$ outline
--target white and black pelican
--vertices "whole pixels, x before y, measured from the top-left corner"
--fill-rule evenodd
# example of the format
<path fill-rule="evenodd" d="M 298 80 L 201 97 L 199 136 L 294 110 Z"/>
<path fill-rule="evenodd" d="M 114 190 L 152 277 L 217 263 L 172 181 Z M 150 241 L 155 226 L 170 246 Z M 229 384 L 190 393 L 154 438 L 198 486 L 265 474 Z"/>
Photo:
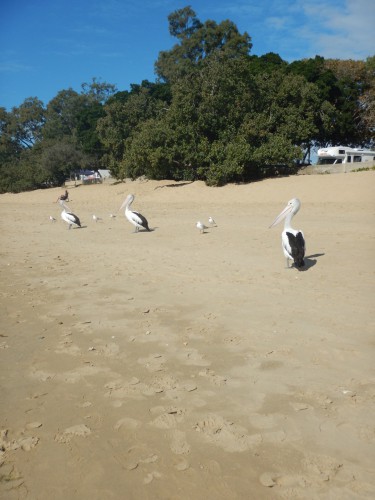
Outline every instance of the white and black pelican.
<path fill-rule="evenodd" d="M 204 225 L 201 221 L 198 221 L 196 224 L 197 229 L 199 229 L 200 233 L 204 234 L 203 233 L 206 231 L 204 230 L 209 228 L 208 227 Z"/>
<path fill-rule="evenodd" d="M 284 210 L 279 214 L 271 225 L 270 228 L 276 225 L 284 219 L 285 219 L 284 229 L 282 233 L 282 247 L 286 260 L 287 267 L 289 267 L 289 260 L 294 261 L 294 265 L 299 269 L 305 266 L 304 258 L 305 254 L 305 239 L 302 231 L 291 228 L 291 221 L 293 217 L 299 210 L 301 206 L 300 200 L 296 198 L 292 198 L 288 203 Z"/>
<path fill-rule="evenodd" d="M 146 230 L 146 231 L 150 231 L 147 220 L 144 216 L 139 213 L 135 211 L 130 210 L 130 207 L 135 198 L 133 194 L 129 194 L 124 201 L 119 210 L 125 207 L 125 215 L 129 222 L 135 226 L 135 231 L 133 232 L 137 232 L 142 228 Z"/>
<path fill-rule="evenodd" d="M 76 225 L 77 227 L 81 227 L 81 224 L 79 219 L 76 215 L 69 211 L 69 209 L 63 200 L 59 200 L 60 205 L 63 207 L 63 211 L 61 213 L 61 218 L 67 223 L 69 224 L 68 229 L 71 229 L 72 225 Z"/>
<path fill-rule="evenodd" d="M 214 219 L 210 216 L 208 220 L 209 223 L 213 226 L 217 226 L 217 225 Z"/>

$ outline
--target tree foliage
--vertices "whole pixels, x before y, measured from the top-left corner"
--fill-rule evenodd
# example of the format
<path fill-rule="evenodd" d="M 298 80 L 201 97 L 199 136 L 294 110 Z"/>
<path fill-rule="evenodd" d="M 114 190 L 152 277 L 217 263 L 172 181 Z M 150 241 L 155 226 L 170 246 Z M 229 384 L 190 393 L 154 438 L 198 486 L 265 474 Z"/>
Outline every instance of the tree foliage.
<path fill-rule="evenodd" d="M 236 25 L 228 19 L 219 23 L 212 20 L 201 22 L 190 6 L 171 12 L 168 17 L 170 33 L 177 41 L 170 50 L 160 52 L 155 64 L 156 82 L 145 81 L 131 84 L 129 90 L 118 90 L 114 85 L 95 79 L 81 85 L 81 93 L 70 88 L 61 90 L 46 106 L 35 97 L 30 97 L 10 111 L 0 107 L 0 192 L 18 191 L 62 184 L 71 171 L 85 167 L 96 169 L 106 166 L 117 179 L 134 178 L 143 175 L 153 179 L 202 180 L 211 185 L 222 185 L 229 182 L 244 182 L 283 172 L 294 173 L 297 160 L 305 159 L 312 147 L 329 145 L 374 146 L 375 116 L 375 57 L 371 56 L 365 61 L 326 60 L 319 56 L 289 63 L 273 52 L 260 56 L 251 55 L 251 37 L 246 33 L 240 33 Z"/>

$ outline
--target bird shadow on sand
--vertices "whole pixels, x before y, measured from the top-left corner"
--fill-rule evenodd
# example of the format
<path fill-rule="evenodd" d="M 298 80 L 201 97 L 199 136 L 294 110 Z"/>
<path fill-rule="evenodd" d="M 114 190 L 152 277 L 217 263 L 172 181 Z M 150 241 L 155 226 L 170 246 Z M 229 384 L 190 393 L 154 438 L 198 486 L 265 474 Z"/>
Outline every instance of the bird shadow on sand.
<path fill-rule="evenodd" d="M 309 255 L 311 256 L 306 256 L 304 260 L 305 261 L 305 265 L 304 267 L 299 269 L 300 271 L 304 272 L 308 270 L 312 267 L 316 265 L 317 261 L 317 257 L 318 258 L 325 255 L 324 253 L 318 253 L 320 254 Z"/>

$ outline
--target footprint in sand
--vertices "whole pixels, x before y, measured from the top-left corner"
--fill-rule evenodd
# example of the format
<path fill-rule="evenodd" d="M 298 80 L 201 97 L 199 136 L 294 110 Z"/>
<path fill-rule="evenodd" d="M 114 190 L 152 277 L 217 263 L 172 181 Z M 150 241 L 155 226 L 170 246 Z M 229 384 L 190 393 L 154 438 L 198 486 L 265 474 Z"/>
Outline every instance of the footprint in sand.
<path fill-rule="evenodd" d="M 197 422 L 194 428 L 197 432 L 201 432 L 208 441 L 220 447 L 229 452 L 241 452 L 253 448 L 262 442 L 262 437 L 259 433 L 251 435 L 248 435 L 246 429 L 226 420 L 222 417 L 217 415 L 211 414 L 204 419 Z"/>
<path fill-rule="evenodd" d="M 185 410 L 178 408 L 174 407 L 166 408 L 162 407 L 155 407 L 149 410 L 154 414 L 159 414 L 151 423 L 150 421 L 150 425 L 161 429 L 169 429 L 176 428 L 178 423 L 182 422 L 184 419 Z"/>
<path fill-rule="evenodd" d="M 150 384 L 150 386 L 154 389 L 155 393 L 159 393 L 179 388 L 179 384 L 177 380 L 172 376 L 168 374 L 161 374 L 159 375 L 155 375 L 152 380 Z"/>
<path fill-rule="evenodd" d="M 123 442 L 116 439 L 109 442 L 113 448 L 114 452 L 113 455 L 116 461 L 125 469 L 129 471 L 136 469 L 143 464 L 149 464 L 157 462 L 158 458 L 158 455 L 150 451 L 147 446 L 142 444 L 126 449 L 123 448 Z"/>
<path fill-rule="evenodd" d="M 64 341 L 60 341 L 55 350 L 55 353 L 60 354 L 66 354 L 74 356 L 80 356 L 81 354 L 81 350 L 78 345 L 73 344 L 71 340 L 62 340 Z"/>
<path fill-rule="evenodd" d="M 27 436 L 21 437 L 18 439 L 8 440 L 8 431 L 9 430 L 5 429 L 0 431 L 0 451 L 15 450 L 21 449 L 25 451 L 29 451 L 37 445 L 39 441 L 38 437 Z"/>
<path fill-rule="evenodd" d="M 61 433 L 56 434 L 55 439 L 56 442 L 63 443 L 69 443 L 73 438 L 78 437 L 86 437 L 91 434 L 91 429 L 84 424 L 79 424 L 74 426 L 73 426 L 66 429 Z"/>
<path fill-rule="evenodd" d="M 141 422 L 138 420 L 129 417 L 125 417 L 117 421 L 118 422 L 114 425 L 114 429 L 117 431 L 125 431 L 134 430 L 141 426 Z"/>
<path fill-rule="evenodd" d="M 185 438 L 185 432 L 175 429 L 171 432 L 171 440 L 170 447 L 173 453 L 178 454 L 176 455 L 186 454 L 190 453 L 190 446 L 187 442 Z"/>
<path fill-rule="evenodd" d="M 285 474 L 278 472 L 265 472 L 260 475 L 259 480 L 262 485 L 269 488 L 278 487 L 286 488 L 285 493 L 293 488 L 294 496 L 298 494 L 298 498 L 308 498 L 303 494 L 299 494 L 297 489 L 309 487 L 310 493 L 314 487 L 320 488 L 324 485 L 329 483 L 333 488 L 333 481 L 336 475 L 342 471 L 343 464 L 331 457 L 327 456 L 309 454 L 301 462 L 302 468 L 301 472 L 296 474 Z M 350 482 L 355 478 L 353 474 L 348 471 L 342 475 L 341 479 Z"/>
<path fill-rule="evenodd" d="M 155 372 L 162 371 L 164 367 L 164 362 L 165 360 L 163 355 L 162 354 L 154 353 L 156 354 L 151 354 L 146 358 L 139 358 L 137 362 L 144 366 L 151 372 Z"/>
<path fill-rule="evenodd" d="M 213 385 L 220 386 L 225 385 L 227 381 L 227 378 L 223 376 L 219 375 L 218 375 L 212 370 L 208 368 L 206 368 L 206 369 L 199 372 L 199 376 L 206 377 L 208 378 Z"/>
<path fill-rule="evenodd" d="M 138 378 L 134 377 L 128 381 L 124 381 L 123 379 L 118 379 L 110 382 L 105 385 L 105 388 L 109 390 L 105 394 L 105 396 L 115 400 L 119 400 L 131 397 L 131 398 L 140 399 L 144 396 L 151 396 L 155 395 L 155 389 L 147 384 L 142 383 Z"/>
<path fill-rule="evenodd" d="M 177 354 L 177 358 L 186 365 L 201 366 L 207 366 L 211 365 L 211 362 L 206 360 L 203 355 L 198 352 L 197 349 L 190 348 L 190 349 L 185 350 L 182 352 Z"/>

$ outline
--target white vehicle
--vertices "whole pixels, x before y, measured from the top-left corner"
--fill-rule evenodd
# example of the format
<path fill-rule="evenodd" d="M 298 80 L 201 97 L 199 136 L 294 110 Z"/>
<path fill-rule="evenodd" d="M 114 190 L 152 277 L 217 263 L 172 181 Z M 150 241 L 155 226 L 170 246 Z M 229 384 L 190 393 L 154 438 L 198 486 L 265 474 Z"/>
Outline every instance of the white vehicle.
<path fill-rule="evenodd" d="M 375 161 L 375 152 L 367 149 L 352 148 L 343 146 L 338 146 L 336 147 L 331 147 L 323 148 L 318 150 L 318 158 L 317 165 L 334 165 L 344 163 L 359 163 L 371 161 Z"/>

